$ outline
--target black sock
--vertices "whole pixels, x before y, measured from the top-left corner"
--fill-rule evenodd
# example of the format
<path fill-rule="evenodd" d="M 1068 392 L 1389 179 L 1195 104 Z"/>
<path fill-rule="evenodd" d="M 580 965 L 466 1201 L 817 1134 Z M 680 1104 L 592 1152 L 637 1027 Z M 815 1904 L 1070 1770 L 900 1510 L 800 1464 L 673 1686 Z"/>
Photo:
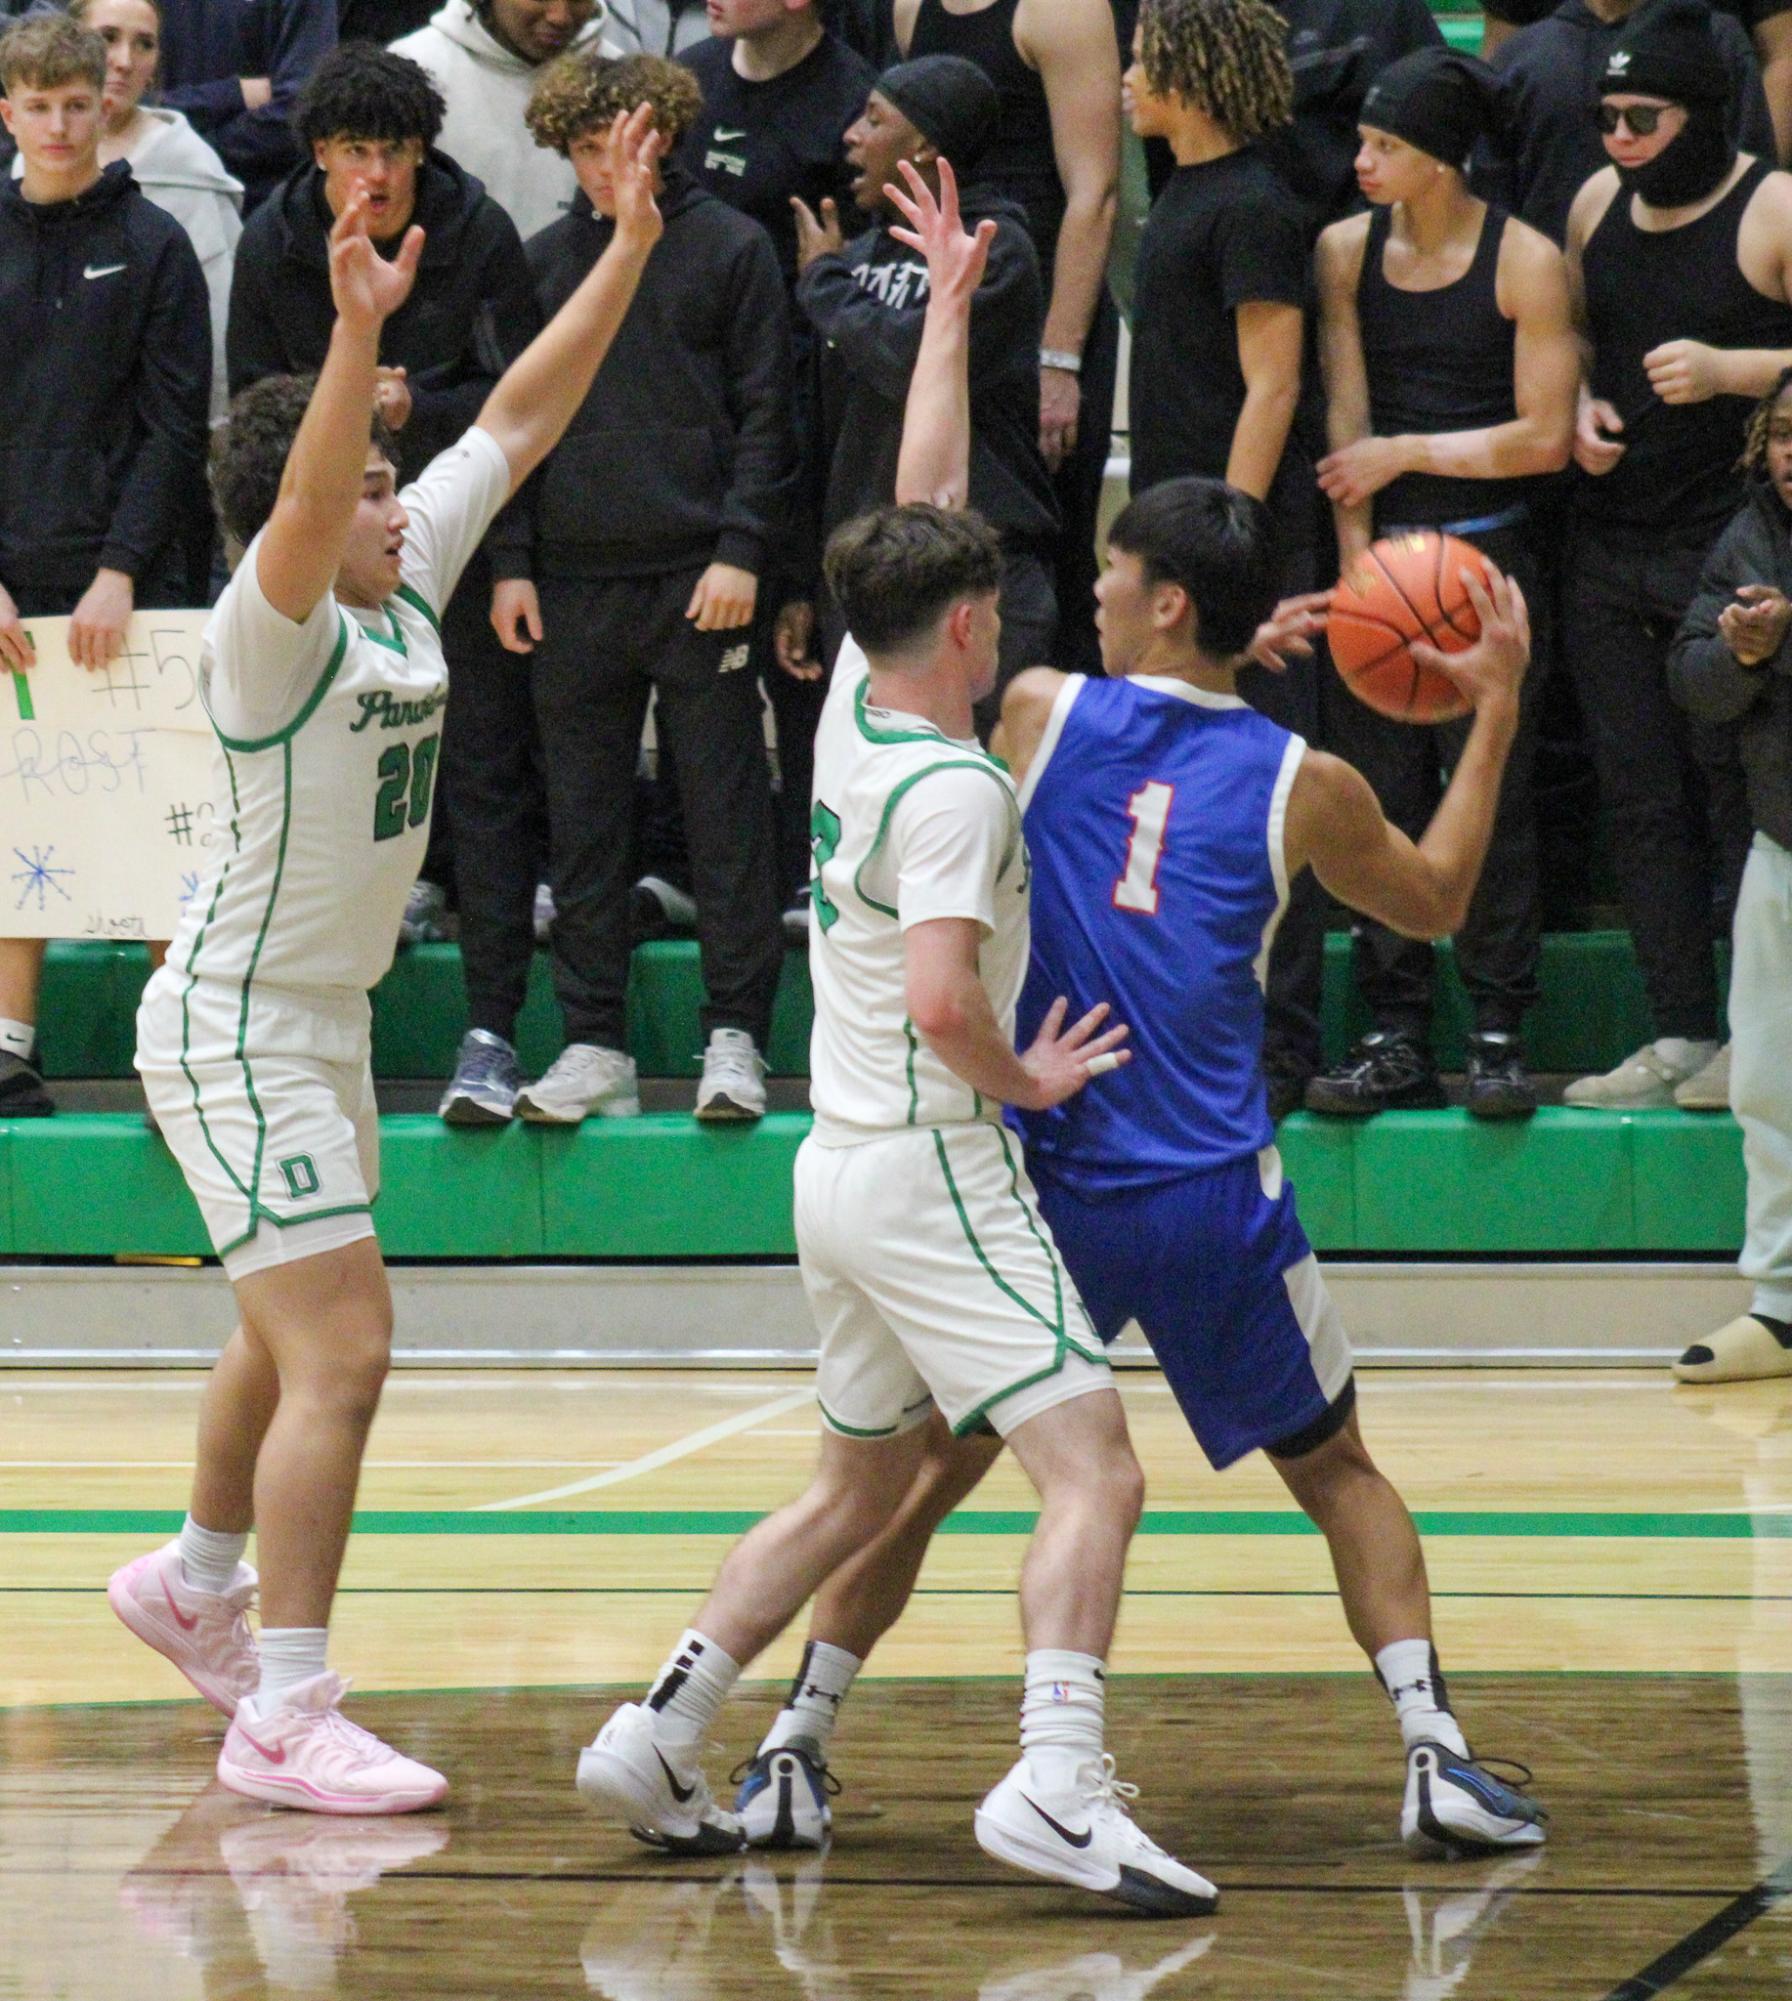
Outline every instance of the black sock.
<path fill-rule="evenodd" d="M 1766 1328 L 1783 1349 L 1792 1349 L 1792 1323 L 1766 1314 L 1756 1309 L 1751 1309 L 1751 1316 Z"/>

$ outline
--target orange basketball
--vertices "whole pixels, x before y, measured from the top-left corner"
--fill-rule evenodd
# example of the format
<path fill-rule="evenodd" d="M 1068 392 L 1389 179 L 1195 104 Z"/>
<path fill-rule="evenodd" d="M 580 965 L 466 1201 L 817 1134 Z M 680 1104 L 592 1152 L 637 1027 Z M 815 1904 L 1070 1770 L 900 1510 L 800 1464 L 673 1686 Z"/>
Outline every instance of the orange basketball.
<path fill-rule="evenodd" d="M 1340 677 L 1356 696 L 1375 711 L 1396 720 L 1428 724 L 1465 716 L 1472 706 L 1448 677 L 1416 663 L 1407 648 L 1412 640 L 1424 640 L 1445 654 L 1465 651 L 1479 635 L 1479 621 L 1460 574 L 1466 567 L 1484 582 L 1488 570 L 1481 553 L 1464 541 L 1432 531 L 1407 533 L 1377 541 L 1337 584 L 1331 595 L 1327 637 L 1332 658 Z"/>

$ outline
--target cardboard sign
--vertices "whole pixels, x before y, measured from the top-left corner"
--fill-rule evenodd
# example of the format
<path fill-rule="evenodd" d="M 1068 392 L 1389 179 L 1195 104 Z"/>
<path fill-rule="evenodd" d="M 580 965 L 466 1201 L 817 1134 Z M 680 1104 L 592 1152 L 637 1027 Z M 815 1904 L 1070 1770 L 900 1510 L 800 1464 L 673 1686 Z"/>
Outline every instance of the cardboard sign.
<path fill-rule="evenodd" d="M 132 618 L 124 652 L 103 671 L 83 670 L 68 657 L 68 618 L 26 620 L 38 663 L 25 674 L 0 670 L 0 936 L 48 938 L 167 940 L 199 884 L 212 840 L 214 735 L 199 694 L 200 643 L 208 612 L 140 612 Z"/>

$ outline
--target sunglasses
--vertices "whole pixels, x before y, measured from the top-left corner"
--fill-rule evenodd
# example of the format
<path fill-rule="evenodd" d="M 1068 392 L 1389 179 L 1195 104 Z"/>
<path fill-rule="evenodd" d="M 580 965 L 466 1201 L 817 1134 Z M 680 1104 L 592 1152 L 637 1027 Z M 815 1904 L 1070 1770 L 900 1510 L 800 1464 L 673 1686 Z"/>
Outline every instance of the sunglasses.
<path fill-rule="evenodd" d="M 1634 136 L 1644 138 L 1653 136 L 1670 106 L 1649 105 L 1622 107 L 1601 103 L 1595 112 L 1595 121 L 1601 134 L 1611 136 L 1623 125 Z"/>

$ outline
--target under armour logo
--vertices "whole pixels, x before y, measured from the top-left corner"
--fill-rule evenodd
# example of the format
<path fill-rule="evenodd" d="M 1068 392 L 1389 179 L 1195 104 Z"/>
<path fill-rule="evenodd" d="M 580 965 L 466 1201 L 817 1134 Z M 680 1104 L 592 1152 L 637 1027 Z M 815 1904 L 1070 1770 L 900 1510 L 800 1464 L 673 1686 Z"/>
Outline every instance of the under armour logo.
<path fill-rule="evenodd" d="M 722 655 L 719 663 L 718 672 L 723 673 L 740 670 L 747 665 L 750 655 L 750 644 L 743 642 L 727 649 Z"/>
<path fill-rule="evenodd" d="M 832 1703 L 837 1710 L 841 1705 L 842 1695 L 809 1682 L 804 1688 L 803 1695 L 805 1699 L 821 1699 Z"/>

